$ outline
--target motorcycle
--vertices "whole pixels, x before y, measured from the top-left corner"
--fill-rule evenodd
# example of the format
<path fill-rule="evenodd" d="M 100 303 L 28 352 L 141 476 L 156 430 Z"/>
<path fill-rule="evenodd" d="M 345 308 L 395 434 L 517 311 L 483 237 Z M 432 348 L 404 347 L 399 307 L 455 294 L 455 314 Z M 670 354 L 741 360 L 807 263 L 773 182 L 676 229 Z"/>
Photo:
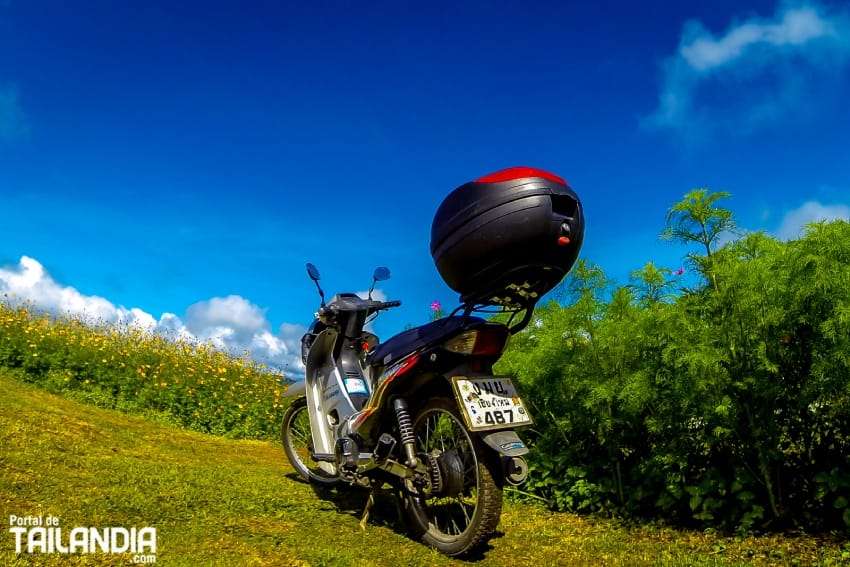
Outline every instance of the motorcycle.
<path fill-rule="evenodd" d="M 500 273 L 520 273 L 520 280 L 502 281 L 494 297 L 493 278 L 480 278 L 471 292 L 465 282 L 451 281 L 462 293 L 462 304 L 448 316 L 408 330 L 381 343 L 365 326 L 381 312 L 401 305 L 401 301 L 381 301 L 371 298 L 377 282 L 391 278 L 388 268 L 376 268 L 366 299 L 352 293 L 339 293 L 326 302 L 317 267 L 307 263 L 307 272 L 317 288 L 322 303 L 302 341 L 302 361 L 305 366 L 305 379 L 291 385 L 285 395 L 293 398 L 282 423 L 282 441 L 288 461 L 302 478 L 319 486 L 348 485 L 372 489 L 363 518 L 365 524 L 375 492 L 388 485 L 398 496 L 412 534 L 449 557 L 465 554 L 484 544 L 495 530 L 500 518 L 504 485 L 520 485 L 529 474 L 525 457 L 530 451 L 515 430 L 533 421 L 511 378 L 493 374 L 493 365 L 503 353 L 511 335 L 528 325 L 540 294 L 564 276 L 553 277 L 551 260 L 545 270 L 529 270 L 527 250 L 523 271 L 499 269 Z M 551 230 L 563 248 L 564 229 L 575 239 L 582 222 L 564 222 Z M 494 304 L 512 315 L 504 321 L 486 320 L 476 314 Z M 530 185 L 553 184 L 549 178 L 536 176 Z M 499 185 L 507 181 L 482 178 L 476 182 Z M 567 263 L 572 266 L 581 236 Z M 573 208 L 571 220 L 582 217 Z M 529 183 L 523 182 L 522 191 L 528 192 Z M 507 180 L 513 187 L 519 177 Z M 514 325 L 517 314 L 525 315 Z"/>

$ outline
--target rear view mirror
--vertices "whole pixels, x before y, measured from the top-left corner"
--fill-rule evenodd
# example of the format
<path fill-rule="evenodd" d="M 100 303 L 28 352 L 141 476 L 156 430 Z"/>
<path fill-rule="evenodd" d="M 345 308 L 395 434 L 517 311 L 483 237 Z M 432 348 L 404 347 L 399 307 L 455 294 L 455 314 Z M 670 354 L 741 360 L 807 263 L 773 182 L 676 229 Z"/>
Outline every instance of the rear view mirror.
<path fill-rule="evenodd" d="M 379 281 L 385 281 L 391 278 L 391 274 L 390 270 L 386 267 L 381 266 L 375 269 L 373 275 L 373 281 L 368 292 L 368 297 L 371 301 L 375 285 Z"/>
<path fill-rule="evenodd" d="M 381 266 L 381 267 L 376 268 L 374 272 L 373 277 L 375 281 L 385 281 L 391 278 L 391 274 L 390 270 L 386 267 Z"/>
<path fill-rule="evenodd" d="M 306 266 L 307 272 L 309 276 L 312 280 L 316 281 L 320 280 L 320 275 L 319 271 L 316 266 L 311 263 L 307 263 Z"/>

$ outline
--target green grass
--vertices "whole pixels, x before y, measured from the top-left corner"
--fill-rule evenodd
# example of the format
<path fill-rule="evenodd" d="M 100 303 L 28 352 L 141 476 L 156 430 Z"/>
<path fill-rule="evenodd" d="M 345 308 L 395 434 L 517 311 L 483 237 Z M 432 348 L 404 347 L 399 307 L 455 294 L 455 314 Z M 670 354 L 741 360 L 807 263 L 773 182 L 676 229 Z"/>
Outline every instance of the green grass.
<path fill-rule="evenodd" d="M 506 503 L 499 530 L 483 553 L 469 561 L 449 560 L 408 538 L 391 498 L 380 498 L 365 532 L 358 526 L 366 492 L 318 492 L 296 478 L 277 444 L 266 441 L 231 440 L 179 429 L 115 411 L 86 405 L 48 393 L 20 381 L 15 375 L 0 367 L 0 508 L 5 528 L 0 531 L 0 565 L 126 565 L 132 563 L 132 554 L 48 555 L 14 554 L 14 538 L 8 531 L 9 515 L 55 515 L 66 529 L 76 526 L 157 527 L 157 565 L 402 565 L 407 566 L 476 565 L 838 565 L 850 563 L 850 547 L 822 538 L 803 536 L 728 538 L 651 526 L 631 527 L 615 522 L 549 512 L 526 504 Z"/>

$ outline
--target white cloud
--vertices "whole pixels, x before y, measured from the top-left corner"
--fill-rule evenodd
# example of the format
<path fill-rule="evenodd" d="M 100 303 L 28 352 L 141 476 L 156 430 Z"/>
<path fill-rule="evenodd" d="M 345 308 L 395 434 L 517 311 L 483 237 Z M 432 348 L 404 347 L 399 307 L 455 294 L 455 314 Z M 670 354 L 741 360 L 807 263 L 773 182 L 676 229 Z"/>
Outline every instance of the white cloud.
<path fill-rule="evenodd" d="M 189 331 L 198 334 L 205 334 L 214 329 L 221 328 L 228 328 L 235 334 L 250 335 L 267 330 L 270 327 L 263 310 L 239 296 L 232 295 L 223 298 L 219 297 L 193 304 L 187 310 L 185 316 L 185 323 Z"/>
<path fill-rule="evenodd" d="M 165 313 L 158 319 L 138 308 L 128 309 L 122 306 L 116 306 L 104 298 L 82 294 L 74 288 L 58 284 L 37 260 L 24 256 L 17 265 L 0 267 L 0 294 L 13 303 L 29 301 L 39 309 L 54 313 L 69 313 L 77 315 L 91 322 L 135 326 L 152 333 L 160 333 L 171 338 L 205 343 L 210 342 L 220 349 L 239 355 L 249 350 L 251 358 L 275 368 L 286 370 L 293 375 L 303 374 L 303 367 L 300 360 L 300 339 L 305 329 L 301 326 L 285 323 L 277 334 L 273 333 L 263 310 L 242 297 L 233 295 L 221 298 L 214 298 L 191 305 L 187 310 L 184 319 L 172 313 Z"/>
<path fill-rule="evenodd" d="M 790 46 L 798 47 L 818 38 L 837 37 L 838 33 L 834 24 L 821 16 L 813 7 L 803 6 L 795 9 L 788 9 L 777 15 L 774 21 L 751 21 L 731 27 L 723 37 L 716 38 L 699 24 L 693 24 L 686 35 L 691 37 L 680 46 L 680 54 L 690 67 L 699 72 L 703 72 L 731 64 L 748 54 L 759 45 L 771 47 Z"/>
<path fill-rule="evenodd" d="M 8 86 L 0 86 L 0 142 L 9 142 L 26 135 L 29 130 L 28 120 L 19 101 L 18 93 L 16 88 Z"/>
<path fill-rule="evenodd" d="M 844 69 L 850 56 L 850 15 L 846 12 L 831 12 L 814 4 L 780 4 L 772 18 L 753 18 L 735 23 L 717 37 L 697 22 L 686 22 L 677 52 L 664 62 L 662 86 L 657 108 L 641 122 L 645 128 L 673 131 L 688 141 L 697 141 L 713 128 L 727 128 L 739 132 L 751 131 L 779 118 L 800 117 L 801 108 L 813 108 L 810 97 L 816 94 L 811 82 L 813 73 L 826 80 Z"/>
<path fill-rule="evenodd" d="M 94 322 L 122 323 L 149 329 L 153 318 L 137 309 L 128 309 L 115 306 L 105 299 L 100 297 L 83 295 L 74 288 L 62 286 L 53 280 L 40 263 L 24 255 L 17 266 L 0 268 L 0 290 L 5 294 L 21 301 L 30 301 L 38 307 L 47 311 L 77 313 Z"/>
<path fill-rule="evenodd" d="M 787 240 L 802 237 L 807 224 L 820 221 L 845 220 L 850 221 L 850 206 L 840 204 L 830 205 L 825 205 L 815 201 L 808 201 L 798 208 L 786 213 L 780 225 L 775 232 L 778 239 Z"/>

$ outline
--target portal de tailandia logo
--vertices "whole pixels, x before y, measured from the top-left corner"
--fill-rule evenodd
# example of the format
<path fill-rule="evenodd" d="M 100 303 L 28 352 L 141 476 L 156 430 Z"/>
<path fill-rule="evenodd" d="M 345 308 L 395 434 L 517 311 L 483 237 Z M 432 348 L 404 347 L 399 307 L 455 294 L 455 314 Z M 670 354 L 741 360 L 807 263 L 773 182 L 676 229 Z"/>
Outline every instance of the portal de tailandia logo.
<path fill-rule="evenodd" d="M 58 517 L 50 515 L 34 515 L 18 516 L 13 514 L 9 516 L 9 534 L 14 537 L 15 554 L 89 554 L 93 553 L 128 554 L 132 562 L 139 564 L 155 563 L 157 542 L 156 527 L 107 527 L 103 528 L 91 527 L 62 527 Z"/>

